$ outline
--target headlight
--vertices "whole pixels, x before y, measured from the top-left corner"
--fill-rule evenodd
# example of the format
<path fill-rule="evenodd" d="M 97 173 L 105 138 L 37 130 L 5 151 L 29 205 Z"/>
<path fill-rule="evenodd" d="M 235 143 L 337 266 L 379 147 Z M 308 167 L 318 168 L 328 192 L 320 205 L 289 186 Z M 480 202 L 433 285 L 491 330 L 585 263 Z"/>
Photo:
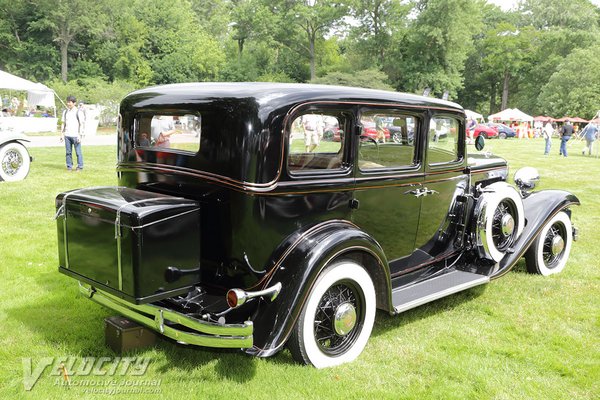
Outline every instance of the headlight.
<path fill-rule="evenodd" d="M 530 167 L 525 167 L 516 171 L 514 178 L 514 182 L 519 188 L 522 192 L 528 192 L 534 189 L 537 183 L 540 179 L 539 173 L 536 168 Z"/>

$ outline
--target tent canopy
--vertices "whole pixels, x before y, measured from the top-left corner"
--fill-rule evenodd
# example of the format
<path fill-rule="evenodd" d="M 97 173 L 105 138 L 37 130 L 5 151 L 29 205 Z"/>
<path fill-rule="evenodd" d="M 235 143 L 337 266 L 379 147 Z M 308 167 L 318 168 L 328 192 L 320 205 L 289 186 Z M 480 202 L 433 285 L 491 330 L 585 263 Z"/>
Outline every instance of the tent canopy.
<path fill-rule="evenodd" d="M 55 94 L 53 90 L 40 83 L 35 83 L 0 70 L 0 89 L 16 90 L 21 91 L 28 91 L 28 103 L 30 107 L 42 106 L 55 108 L 55 103 L 54 98 Z"/>
<path fill-rule="evenodd" d="M 473 111 L 466 109 L 465 110 L 466 118 L 468 119 L 472 119 L 476 121 L 480 121 L 484 119 L 483 115 Z"/>
<path fill-rule="evenodd" d="M 516 108 L 513 109 L 509 108 L 498 113 L 494 114 L 488 116 L 488 120 L 493 121 L 520 121 L 529 122 L 533 121 L 533 117 L 523 112 Z"/>
<path fill-rule="evenodd" d="M 556 122 L 566 122 L 567 118 L 570 122 L 575 123 L 585 123 L 589 122 L 589 121 L 579 117 L 562 117 L 564 118 L 555 119 Z"/>

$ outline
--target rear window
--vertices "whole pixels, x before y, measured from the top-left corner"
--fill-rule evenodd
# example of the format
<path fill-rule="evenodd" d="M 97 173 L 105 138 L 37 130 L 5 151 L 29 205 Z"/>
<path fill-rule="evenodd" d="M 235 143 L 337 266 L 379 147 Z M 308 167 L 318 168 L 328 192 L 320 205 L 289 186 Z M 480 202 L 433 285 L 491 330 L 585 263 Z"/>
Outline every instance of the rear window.
<path fill-rule="evenodd" d="M 162 150 L 169 149 L 173 149 L 195 154 L 200 150 L 200 146 L 202 129 L 202 117 L 200 113 L 190 114 L 161 114 L 145 113 L 140 115 L 136 119 L 136 124 L 134 144 L 135 148 L 158 149 Z"/>

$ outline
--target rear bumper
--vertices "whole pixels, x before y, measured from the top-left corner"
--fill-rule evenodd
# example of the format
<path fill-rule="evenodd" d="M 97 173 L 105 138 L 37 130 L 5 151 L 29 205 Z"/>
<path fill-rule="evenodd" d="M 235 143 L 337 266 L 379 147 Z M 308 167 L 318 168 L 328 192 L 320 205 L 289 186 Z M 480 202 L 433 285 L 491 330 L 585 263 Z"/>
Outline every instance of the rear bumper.
<path fill-rule="evenodd" d="M 100 304 L 136 322 L 156 331 L 165 336 L 184 344 L 194 345 L 217 348 L 249 348 L 253 346 L 253 325 L 251 321 L 247 321 L 242 324 L 220 324 L 199 320 L 168 309 L 150 304 L 137 305 L 130 303 L 110 294 L 97 290 L 92 287 L 80 283 L 79 287 L 82 294 Z M 190 331 L 173 328 L 174 324 L 187 327 Z"/>

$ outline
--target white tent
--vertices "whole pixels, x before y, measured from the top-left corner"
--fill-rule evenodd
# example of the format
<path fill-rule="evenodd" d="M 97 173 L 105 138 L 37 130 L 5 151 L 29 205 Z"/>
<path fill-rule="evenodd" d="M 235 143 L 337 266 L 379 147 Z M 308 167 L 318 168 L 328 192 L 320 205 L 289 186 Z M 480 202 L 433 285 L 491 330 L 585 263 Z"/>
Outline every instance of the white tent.
<path fill-rule="evenodd" d="M 483 115 L 473 111 L 466 109 L 465 110 L 466 118 L 468 119 L 472 119 L 478 122 L 480 122 L 484 120 L 484 119 Z"/>
<path fill-rule="evenodd" d="M 489 121 L 513 121 L 528 122 L 532 122 L 534 118 L 530 116 L 516 108 L 512 109 L 508 108 L 496 114 L 489 115 L 488 118 Z"/>
<path fill-rule="evenodd" d="M 53 108 L 56 114 L 55 97 L 55 91 L 40 83 L 35 83 L 0 70 L 0 89 L 20 91 L 26 91 L 27 95 L 28 107 L 44 106 Z M 56 132 L 58 120 L 56 117 L 47 117 L 43 118 L 35 117 L 7 116 L 0 117 L 0 130 L 19 132 L 47 132 L 45 131 Z"/>
<path fill-rule="evenodd" d="M 0 89 L 4 89 L 22 91 L 27 91 L 28 95 L 28 103 L 29 107 L 42 106 L 55 108 L 54 91 L 41 83 L 35 83 L 0 70 Z"/>

